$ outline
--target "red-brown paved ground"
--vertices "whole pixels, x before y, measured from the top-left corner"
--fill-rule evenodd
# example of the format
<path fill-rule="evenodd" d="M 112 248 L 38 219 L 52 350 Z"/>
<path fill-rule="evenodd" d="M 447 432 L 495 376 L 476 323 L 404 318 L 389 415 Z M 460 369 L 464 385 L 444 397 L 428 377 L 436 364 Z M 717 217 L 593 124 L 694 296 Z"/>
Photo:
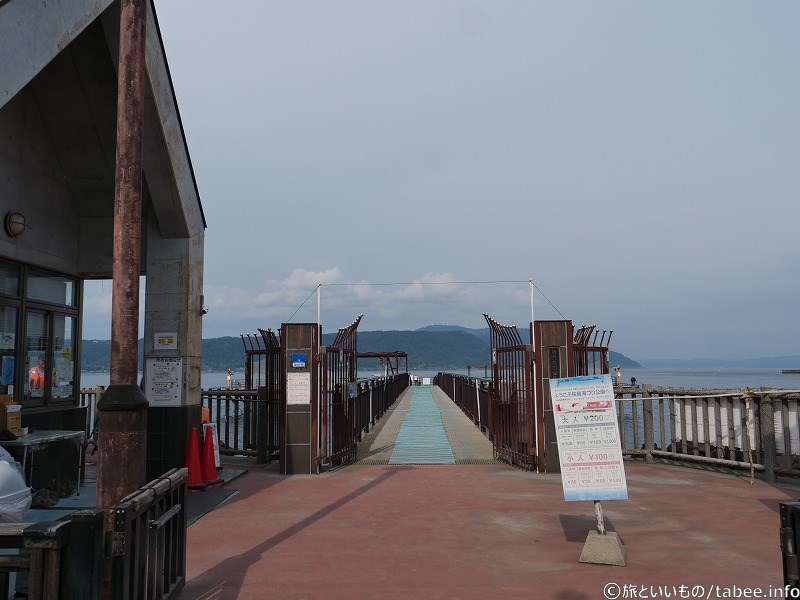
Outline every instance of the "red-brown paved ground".
<path fill-rule="evenodd" d="M 252 470 L 231 484 L 242 492 L 192 526 L 188 534 L 187 584 L 180 597 L 211 599 L 236 598 L 478 598 L 509 597 L 572 600 L 603 598 L 604 584 L 704 585 L 781 586 L 778 502 L 800 499 L 798 487 L 748 484 L 746 478 L 664 465 L 626 463 L 630 500 L 603 503 L 608 527 L 621 535 L 628 554 L 628 567 L 580 564 L 578 560 L 587 532 L 595 525 L 591 502 L 563 502 L 559 475 L 535 475 L 500 464 L 493 465 L 427 466 L 354 466 L 318 476 L 279 476 L 273 467 Z"/>

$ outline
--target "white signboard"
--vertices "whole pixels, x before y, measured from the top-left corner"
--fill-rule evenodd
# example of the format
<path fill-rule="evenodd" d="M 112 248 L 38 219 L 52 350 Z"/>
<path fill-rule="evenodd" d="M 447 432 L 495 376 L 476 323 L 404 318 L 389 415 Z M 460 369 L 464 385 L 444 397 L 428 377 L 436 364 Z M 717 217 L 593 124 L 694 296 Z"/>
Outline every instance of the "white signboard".
<path fill-rule="evenodd" d="M 177 332 L 171 332 L 167 333 L 154 333 L 154 350 L 173 350 L 177 349 Z"/>
<path fill-rule="evenodd" d="M 221 466 L 219 450 L 219 445 L 217 431 L 215 423 L 202 423 L 203 433 L 203 439 L 205 442 L 206 436 L 206 430 L 211 428 L 212 434 L 212 441 L 214 450 L 215 466 L 218 470 Z"/>
<path fill-rule="evenodd" d="M 180 406 L 182 389 L 182 357 L 163 357 L 161 358 L 148 358 L 146 362 L 146 394 L 149 401 L 162 406 Z"/>
<path fill-rule="evenodd" d="M 628 498 L 611 375 L 596 375 L 568 378 L 550 379 L 550 385 L 565 500 L 607 500 Z"/>
<path fill-rule="evenodd" d="M 286 396 L 288 405 L 306 404 L 310 404 L 311 400 L 311 373 L 307 372 L 291 372 L 287 374 L 287 383 Z"/>

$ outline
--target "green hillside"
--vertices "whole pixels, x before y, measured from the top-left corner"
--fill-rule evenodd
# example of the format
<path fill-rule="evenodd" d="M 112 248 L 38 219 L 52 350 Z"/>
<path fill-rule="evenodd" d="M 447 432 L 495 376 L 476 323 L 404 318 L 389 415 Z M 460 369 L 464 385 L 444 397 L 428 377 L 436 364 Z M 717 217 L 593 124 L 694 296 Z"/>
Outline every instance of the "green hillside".
<path fill-rule="evenodd" d="M 357 333 L 358 348 L 360 352 L 396 351 L 408 353 L 408 365 L 410 369 L 464 369 L 469 365 L 489 363 L 490 359 L 488 330 L 459 328 L 454 326 L 433 326 L 416 331 L 365 331 Z M 245 352 L 241 337 L 229 337 L 203 339 L 203 369 L 209 371 L 223 371 L 229 368 L 236 370 L 244 367 Z M 82 344 L 82 370 L 87 371 L 108 371 L 110 364 L 110 340 L 84 340 Z M 627 368 L 642 366 L 621 354 L 610 351 L 610 364 Z M 379 370 L 378 361 L 373 359 L 361 359 L 358 366 L 364 370 Z M 325 334 L 323 338 L 323 344 L 330 344 L 336 334 Z M 138 361 L 141 368 L 143 340 L 139 340 L 140 351 Z"/>

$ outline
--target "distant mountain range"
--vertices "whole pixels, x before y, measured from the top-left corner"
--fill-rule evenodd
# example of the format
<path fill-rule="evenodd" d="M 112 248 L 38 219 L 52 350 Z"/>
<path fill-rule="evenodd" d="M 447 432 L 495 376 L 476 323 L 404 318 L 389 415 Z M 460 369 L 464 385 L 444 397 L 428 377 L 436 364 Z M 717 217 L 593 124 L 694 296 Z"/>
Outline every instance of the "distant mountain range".
<path fill-rule="evenodd" d="M 431 325 L 414 331 L 359 331 L 357 340 L 359 352 L 390 352 L 395 351 L 408 353 L 408 368 L 429 370 L 444 369 L 464 369 L 469 365 L 484 365 L 490 362 L 489 328 L 473 329 L 448 325 Z M 244 368 L 245 352 L 240 336 L 203 339 L 203 369 L 213 371 Z M 110 340 L 82 340 L 82 369 L 86 371 L 108 371 L 110 364 Z M 620 353 L 610 352 L 609 360 L 612 366 L 618 365 L 624 368 L 635 368 L 643 366 Z M 377 359 L 359 359 L 359 368 L 366 370 L 377 370 L 379 366 Z M 335 334 L 323 334 L 323 344 L 329 344 L 334 340 Z M 139 340 L 139 366 L 143 363 L 141 350 L 144 340 Z M 524 340 L 527 336 L 528 328 L 518 328 Z M 401 367 L 405 367 L 405 361 L 401 361 Z"/>
<path fill-rule="evenodd" d="M 800 355 L 791 355 L 789 356 L 766 357 L 747 359 L 726 359 L 704 358 L 678 359 L 667 358 L 647 359 L 639 359 L 639 363 L 645 368 L 695 368 L 699 369 L 708 368 L 775 368 L 779 369 L 792 368 L 800 368 Z"/>

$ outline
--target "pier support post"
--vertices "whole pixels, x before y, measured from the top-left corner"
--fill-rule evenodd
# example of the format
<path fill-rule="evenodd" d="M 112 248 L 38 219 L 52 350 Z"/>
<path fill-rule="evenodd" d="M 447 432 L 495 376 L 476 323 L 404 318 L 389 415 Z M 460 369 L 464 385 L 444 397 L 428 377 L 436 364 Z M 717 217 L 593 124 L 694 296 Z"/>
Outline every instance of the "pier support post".
<path fill-rule="evenodd" d="M 645 446 L 646 453 L 645 458 L 646 463 L 653 463 L 655 460 L 652 453 L 654 445 L 653 408 L 653 401 L 649 392 L 645 391 L 642 399 L 643 407 L 644 426 Z"/>
<path fill-rule="evenodd" d="M 144 61 L 146 4 L 144 0 L 124 0 L 121 4 L 118 83 L 117 128 L 114 204 L 112 310 L 110 384 L 97 403 L 98 419 L 98 442 L 97 507 L 104 511 L 104 532 L 109 539 L 114 527 L 114 508 L 121 499 L 145 483 L 146 422 L 148 402 L 137 384 L 138 322 L 141 237 L 142 145 L 144 90 Z M 103 578 L 101 593 L 104 599 L 112 596 L 111 581 Z"/>
<path fill-rule="evenodd" d="M 757 404 L 757 408 L 760 412 L 761 435 L 765 481 L 769 483 L 774 483 L 777 479 L 774 469 L 776 465 L 776 450 L 775 433 L 774 410 L 773 399 L 768 395 L 764 395 Z"/>

